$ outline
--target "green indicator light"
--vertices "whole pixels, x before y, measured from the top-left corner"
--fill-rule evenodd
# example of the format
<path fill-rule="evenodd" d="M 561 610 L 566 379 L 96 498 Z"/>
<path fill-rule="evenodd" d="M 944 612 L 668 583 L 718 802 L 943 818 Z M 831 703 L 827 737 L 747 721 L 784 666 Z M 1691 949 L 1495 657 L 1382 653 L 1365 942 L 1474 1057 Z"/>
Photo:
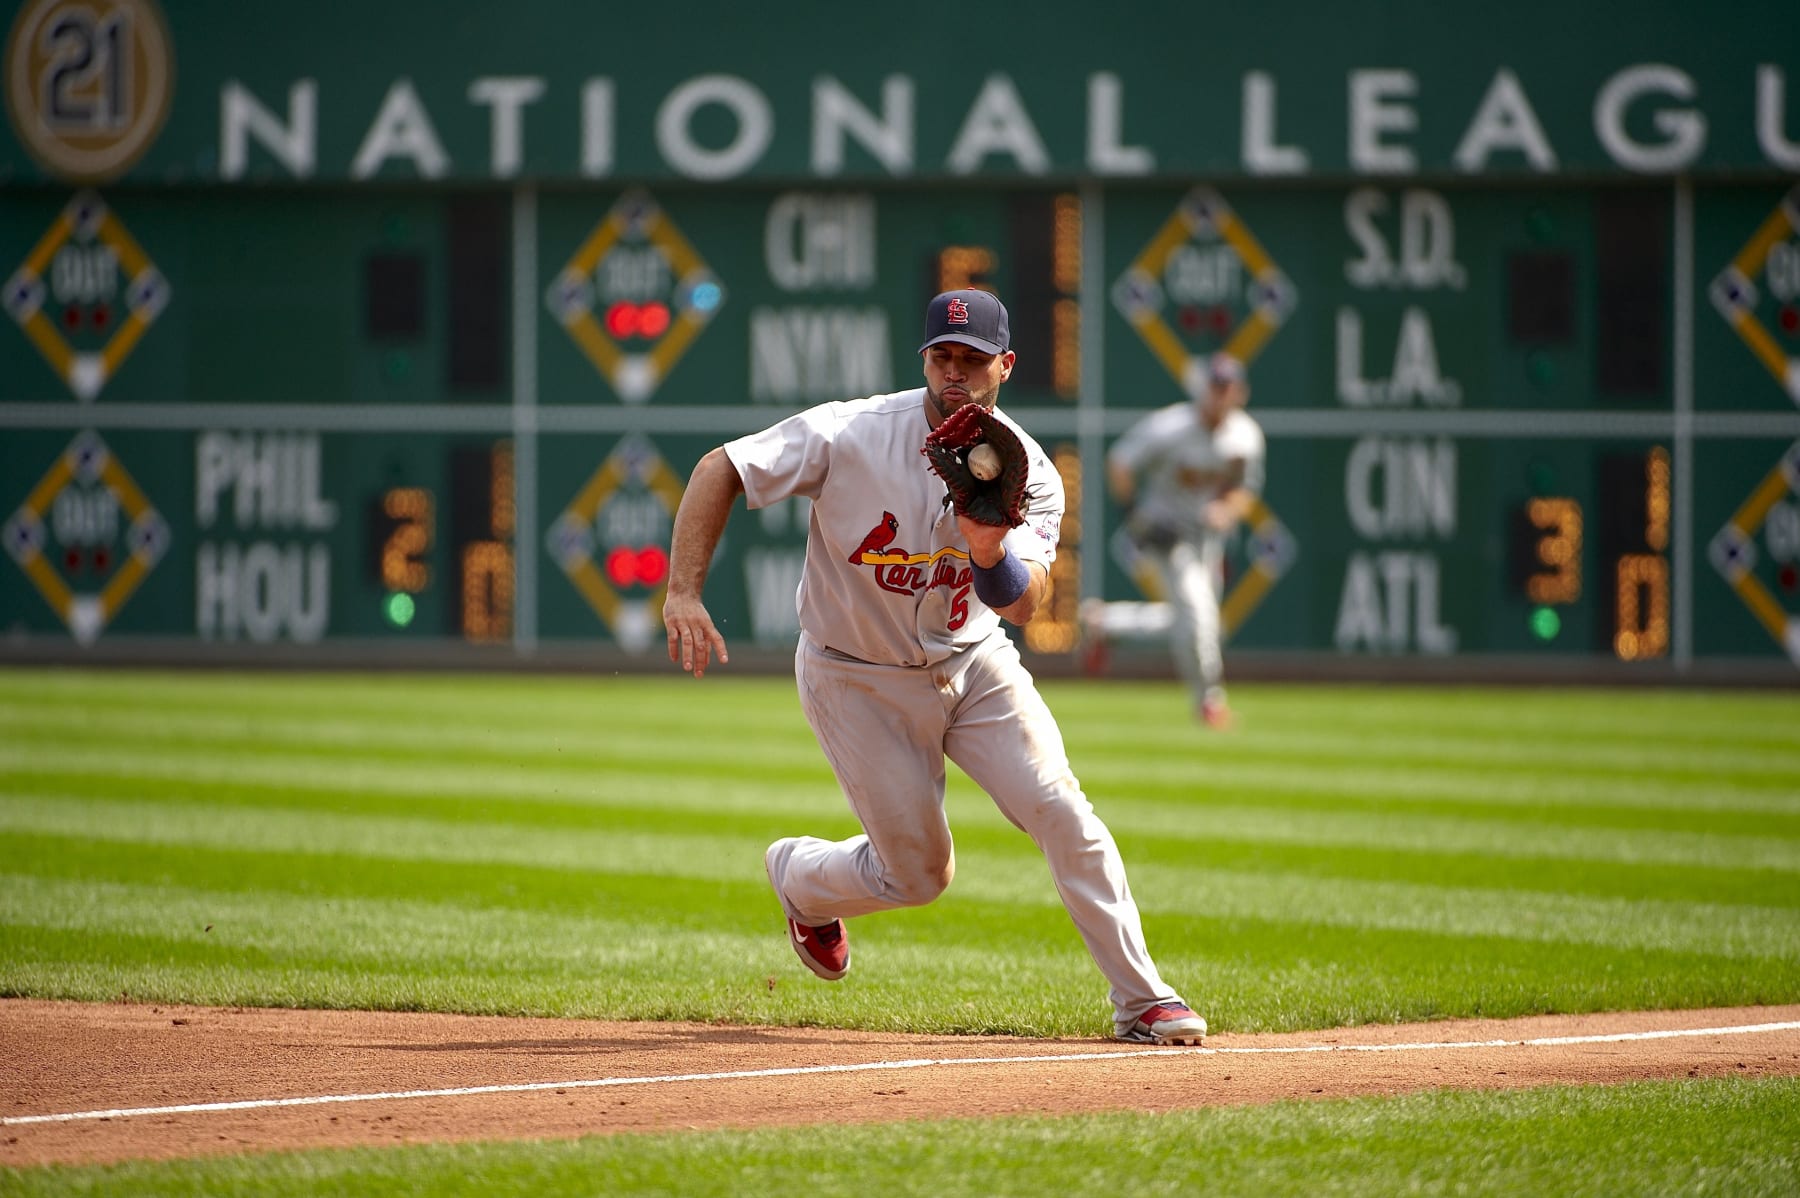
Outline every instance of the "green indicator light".
<path fill-rule="evenodd" d="M 1536 351 L 1528 357 L 1526 367 L 1528 377 L 1532 385 L 1541 391 L 1550 389 L 1555 384 L 1556 368 L 1554 361 L 1546 354 Z"/>
<path fill-rule="evenodd" d="M 1541 606 L 1534 609 L 1529 618 L 1529 625 L 1532 632 L 1541 641 L 1552 641 L 1560 632 L 1561 622 L 1559 615 L 1552 607 Z"/>
<path fill-rule="evenodd" d="M 382 613 L 390 624 L 398 628 L 408 627 L 416 615 L 416 605 L 412 596 L 404 592 L 397 592 L 387 595 L 382 604 Z"/>
<path fill-rule="evenodd" d="M 411 224 L 405 216 L 397 213 L 388 213 L 383 216 L 380 222 L 382 238 L 389 244 L 396 245 L 404 244 L 411 239 Z"/>

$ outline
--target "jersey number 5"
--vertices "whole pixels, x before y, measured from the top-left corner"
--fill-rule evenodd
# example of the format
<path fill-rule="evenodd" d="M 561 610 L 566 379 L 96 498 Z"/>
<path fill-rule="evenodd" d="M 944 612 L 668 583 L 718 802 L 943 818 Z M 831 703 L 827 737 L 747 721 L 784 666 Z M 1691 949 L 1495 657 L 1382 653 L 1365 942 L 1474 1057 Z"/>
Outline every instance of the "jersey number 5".
<path fill-rule="evenodd" d="M 953 592 L 950 607 L 950 617 L 947 623 L 947 628 L 951 631 L 959 630 L 967 621 L 969 617 L 968 597 L 971 587 L 965 586 Z"/>

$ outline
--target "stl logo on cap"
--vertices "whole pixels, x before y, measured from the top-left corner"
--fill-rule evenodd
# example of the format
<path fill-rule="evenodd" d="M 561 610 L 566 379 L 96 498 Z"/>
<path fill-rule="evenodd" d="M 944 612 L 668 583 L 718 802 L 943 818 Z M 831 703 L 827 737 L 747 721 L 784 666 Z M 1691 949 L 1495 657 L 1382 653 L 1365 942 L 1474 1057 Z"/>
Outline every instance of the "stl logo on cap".
<path fill-rule="evenodd" d="M 969 323 L 969 313 L 966 301 L 960 298 L 952 298 L 948 300 L 945 320 L 947 324 L 961 324 L 965 325 Z"/>

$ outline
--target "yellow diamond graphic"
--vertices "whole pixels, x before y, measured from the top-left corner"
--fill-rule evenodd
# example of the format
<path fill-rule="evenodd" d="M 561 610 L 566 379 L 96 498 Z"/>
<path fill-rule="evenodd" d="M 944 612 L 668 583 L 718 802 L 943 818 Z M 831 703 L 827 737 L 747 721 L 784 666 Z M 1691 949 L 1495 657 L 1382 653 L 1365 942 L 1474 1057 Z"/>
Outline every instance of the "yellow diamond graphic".
<path fill-rule="evenodd" d="M 1796 664 L 1800 664 L 1800 615 L 1788 612 L 1755 571 L 1759 555 L 1756 537 L 1779 507 L 1785 514 L 1781 536 L 1783 542 L 1800 542 L 1800 522 L 1793 519 L 1795 508 L 1782 503 L 1790 494 L 1800 496 L 1800 441 L 1796 441 L 1714 537 L 1708 551 L 1711 562 L 1745 605 Z M 1776 534 L 1771 528 L 1769 536 L 1772 542 Z M 1786 553 L 1800 548 L 1796 543 Z"/>
<path fill-rule="evenodd" d="M 548 551 L 600 619 L 609 627 L 623 649 L 643 651 L 661 626 L 660 613 L 668 582 L 668 537 L 684 486 L 647 438 L 634 434 L 622 439 L 551 526 L 547 534 Z"/>
<path fill-rule="evenodd" d="M 1760 278 L 1776 299 L 1788 305 L 1784 318 L 1792 320 L 1800 299 L 1800 245 L 1788 240 L 1800 232 L 1800 185 L 1794 186 L 1726 268 L 1714 280 L 1709 291 L 1714 306 L 1795 402 L 1800 405 L 1800 357 L 1789 356 L 1755 313 L 1762 294 L 1757 284 Z"/>
<path fill-rule="evenodd" d="M 165 553 L 170 540 L 169 526 L 96 433 L 86 430 L 76 437 L 0 530 L 6 549 L 80 644 L 91 644 Z M 70 576 L 84 568 L 98 579 L 98 590 L 82 592 Z M 113 569 L 112 555 L 116 552 L 121 514 L 125 520 L 123 557 Z"/>
<path fill-rule="evenodd" d="M 4 307 L 80 401 L 93 401 L 168 302 L 170 289 L 162 274 L 96 193 L 84 192 L 76 195 L 5 285 Z M 124 281 L 124 313 L 117 312 L 116 301 L 120 276 Z"/>
<path fill-rule="evenodd" d="M 1258 496 L 1245 517 L 1247 566 L 1229 586 L 1220 604 L 1221 634 L 1228 639 L 1242 626 L 1292 564 L 1297 555 L 1297 542 L 1275 512 Z M 1137 630 L 1163 632 L 1172 618 L 1158 574 L 1148 563 L 1127 530 L 1122 527 L 1113 536 L 1112 551 L 1148 601 L 1151 611 L 1127 600 L 1120 608 L 1140 608 L 1125 624 L 1139 626 Z"/>
<path fill-rule="evenodd" d="M 625 403 L 646 402 L 726 300 L 723 286 L 671 220 L 645 191 L 634 191 L 623 196 L 597 226 L 547 289 L 546 305 Z"/>
<path fill-rule="evenodd" d="M 1245 521 L 1248 528 L 1248 567 L 1230 587 L 1221 604 L 1220 614 L 1223 634 L 1228 638 L 1245 622 L 1292 563 L 1297 553 L 1296 541 L 1271 508 L 1260 497 L 1255 499 Z"/>
<path fill-rule="evenodd" d="M 1194 187 L 1113 287 L 1113 302 L 1177 383 L 1192 396 L 1205 392 L 1205 353 L 1190 348 L 1178 326 L 1192 339 L 1207 341 L 1248 365 L 1285 321 L 1297 301 L 1292 284 L 1226 202 L 1212 188 Z"/>

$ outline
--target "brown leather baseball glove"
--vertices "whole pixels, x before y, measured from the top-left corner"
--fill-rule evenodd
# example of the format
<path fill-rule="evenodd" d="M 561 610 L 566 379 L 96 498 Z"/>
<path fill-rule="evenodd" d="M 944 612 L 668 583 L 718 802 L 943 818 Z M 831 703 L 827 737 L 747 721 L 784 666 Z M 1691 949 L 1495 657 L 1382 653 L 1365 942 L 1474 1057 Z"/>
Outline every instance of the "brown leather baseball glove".
<path fill-rule="evenodd" d="M 1028 471 L 1027 452 L 1015 432 L 984 406 L 973 402 L 963 405 L 931 431 L 921 449 L 932 470 L 944 480 L 957 513 L 989 525 L 1016 527 L 1024 522 L 1024 502 Z M 977 479 L 968 467 L 968 451 L 983 441 L 993 447 L 1000 459 L 1000 471 L 992 480 Z"/>

